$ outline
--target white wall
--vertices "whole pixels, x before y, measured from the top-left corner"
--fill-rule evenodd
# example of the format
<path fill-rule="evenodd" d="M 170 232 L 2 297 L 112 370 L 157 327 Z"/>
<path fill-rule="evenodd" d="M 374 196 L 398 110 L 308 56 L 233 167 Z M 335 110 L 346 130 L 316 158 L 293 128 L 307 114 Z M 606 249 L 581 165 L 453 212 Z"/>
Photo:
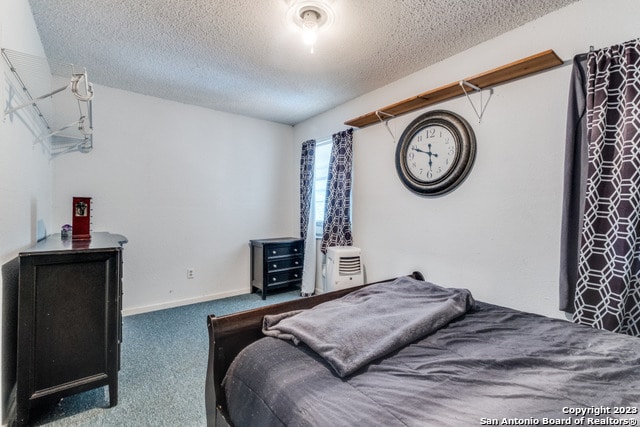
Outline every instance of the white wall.
<path fill-rule="evenodd" d="M 56 228 L 71 221 L 71 201 L 73 196 L 93 197 L 93 230 L 124 234 L 129 240 L 124 249 L 124 313 L 129 314 L 249 292 L 249 239 L 298 235 L 297 194 L 298 167 L 295 161 L 291 127 L 201 108 L 96 85 L 93 103 L 94 125 L 94 148 L 89 154 L 73 153 L 55 159 L 54 219 Z M 195 279 L 187 279 L 186 268 L 195 268 Z"/>
<path fill-rule="evenodd" d="M 43 131 L 39 122 L 34 122 L 31 109 L 27 108 L 5 117 L 1 113 L 0 132 L 0 264 L 16 256 L 18 251 L 35 243 L 37 218 L 50 224 L 51 210 L 51 188 L 52 168 L 47 156 L 40 145 L 34 145 L 35 140 Z M 0 6 L 0 47 L 44 57 L 43 49 L 27 1 L 1 1 Z M 0 70 L 2 74 L 0 99 L 3 111 L 12 91 L 17 89 L 4 59 L 0 59 Z"/>
<path fill-rule="evenodd" d="M 355 245 L 361 247 L 368 280 L 375 281 L 421 269 L 428 280 L 447 286 L 470 288 L 477 299 L 552 316 L 563 317 L 557 308 L 565 125 L 571 64 L 496 87 L 480 124 L 466 98 L 460 98 L 393 119 L 388 124 L 397 139 L 411 120 L 428 110 L 445 109 L 460 113 L 472 124 L 477 138 L 478 149 L 475 164 L 467 180 L 454 192 L 438 198 L 421 198 L 405 189 L 396 174 L 394 160 L 396 146 L 383 124 L 376 124 L 354 132 L 354 163 L 353 216 Z M 345 128 L 345 121 L 417 94 L 491 69 L 547 49 L 554 49 L 563 60 L 571 60 L 574 55 L 588 50 L 590 45 L 600 48 L 639 37 L 640 3 L 636 0 L 583 0 L 535 21 L 295 126 L 294 139 L 299 144 L 306 139 L 325 136 Z"/>
<path fill-rule="evenodd" d="M 36 223 L 39 218 L 47 224 L 51 221 L 52 166 L 40 145 L 34 145 L 34 140 L 43 130 L 40 123 L 32 118 L 31 109 L 27 108 L 5 118 L 0 112 L 0 265 L 2 269 L 0 276 L 0 287 L 3 300 L 0 306 L 0 329 L 2 333 L 0 352 L 2 360 L 0 373 L 2 417 L 2 422 L 6 421 L 8 415 L 6 411 L 10 391 L 15 381 L 15 358 L 17 298 L 17 263 L 12 261 L 20 251 L 36 242 Z M 0 0 L 0 47 L 44 57 L 42 46 L 27 1 L 10 1 Z M 7 101 L 15 101 L 11 94 L 19 91 L 4 60 L 0 57 L 0 108 L 4 111 Z"/>

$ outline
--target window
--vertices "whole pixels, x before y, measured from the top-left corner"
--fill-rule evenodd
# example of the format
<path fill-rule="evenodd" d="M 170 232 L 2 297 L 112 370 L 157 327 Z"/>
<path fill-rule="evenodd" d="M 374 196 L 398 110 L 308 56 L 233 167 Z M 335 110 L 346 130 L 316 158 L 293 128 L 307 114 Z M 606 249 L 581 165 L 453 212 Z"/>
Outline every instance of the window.
<path fill-rule="evenodd" d="M 332 147 L 332 138 L 316 141 L 315 166 L 314 174 L 315 216 L 315 227 L 316 238 L 322 238 L 323 230 L 324 213 L 328 172 L 329 165 Z"/>

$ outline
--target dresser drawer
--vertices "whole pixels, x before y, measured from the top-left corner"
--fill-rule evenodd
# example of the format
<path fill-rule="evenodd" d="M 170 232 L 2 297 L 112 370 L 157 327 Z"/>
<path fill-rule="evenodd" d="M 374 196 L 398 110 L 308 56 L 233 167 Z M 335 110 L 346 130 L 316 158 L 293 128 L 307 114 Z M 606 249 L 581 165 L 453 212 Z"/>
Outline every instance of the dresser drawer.
<path fill-rule="evenodd" d="M 296 257 L 281 258 L 277 259 L 273 259 L 267 262 L 267 273 L 276 272 L 280 270 L 295 268 L 301 268 L 303 264 L 303 256 L 294 256 Z"/>
<path fill-rule="evenodd" d="M 265 255 L 267 260 L 276 259 L 280 257 L 283 257 L 302 254 L 302 242 L 296 242 L 291 244 L 285 245 L 269 245 L 265 247 Z"/>
<path fill-rule="evenodd" d="M 290 284 L 293 282 L 298 281 L 302 279 L 302 268 L 298 269 L 287 270 L 275 273 L 271 273 L 266 275 L 266 285 L 269 287 L 282 285 L 286 284 Z"/>

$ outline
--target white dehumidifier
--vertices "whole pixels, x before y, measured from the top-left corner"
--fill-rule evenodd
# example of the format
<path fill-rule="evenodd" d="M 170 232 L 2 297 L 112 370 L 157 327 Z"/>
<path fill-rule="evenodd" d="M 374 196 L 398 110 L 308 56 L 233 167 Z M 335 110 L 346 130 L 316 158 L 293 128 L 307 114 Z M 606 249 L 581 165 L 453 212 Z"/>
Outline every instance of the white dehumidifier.
<path fill-rule="evenodd" d="M 361 260 L 361 252 L 360 248 L 349 246 L 336 246 L 327 248 L 326 259 L 326 265 L 324 271 L 323 292 L 327 292 L 356 286 L 364 284 L 364 278 Z"/>

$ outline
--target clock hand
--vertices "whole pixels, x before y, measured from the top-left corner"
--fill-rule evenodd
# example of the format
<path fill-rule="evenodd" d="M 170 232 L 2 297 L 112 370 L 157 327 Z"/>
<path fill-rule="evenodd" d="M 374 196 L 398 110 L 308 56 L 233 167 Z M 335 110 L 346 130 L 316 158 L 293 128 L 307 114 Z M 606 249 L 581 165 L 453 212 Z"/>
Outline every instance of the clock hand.
<path fill-rule="evenodd" d="M 432 170 L 432 164 L 433 166 L 432 157 L 438 157 L 438 154 L 431 151 L 432 146 L 433 145 L 429 143 L 428 146 L 428 150 L 430 150 L 425 153 L 429 155 L 429 160 L 428 165 L 429 163 L 429 169 Z"/>
<path fill-rule="evenodd" d="M 431 154 L 428 152 L 415 147 L 411 147 L 412 150 L 423 153 L 427 154 Z"/>

